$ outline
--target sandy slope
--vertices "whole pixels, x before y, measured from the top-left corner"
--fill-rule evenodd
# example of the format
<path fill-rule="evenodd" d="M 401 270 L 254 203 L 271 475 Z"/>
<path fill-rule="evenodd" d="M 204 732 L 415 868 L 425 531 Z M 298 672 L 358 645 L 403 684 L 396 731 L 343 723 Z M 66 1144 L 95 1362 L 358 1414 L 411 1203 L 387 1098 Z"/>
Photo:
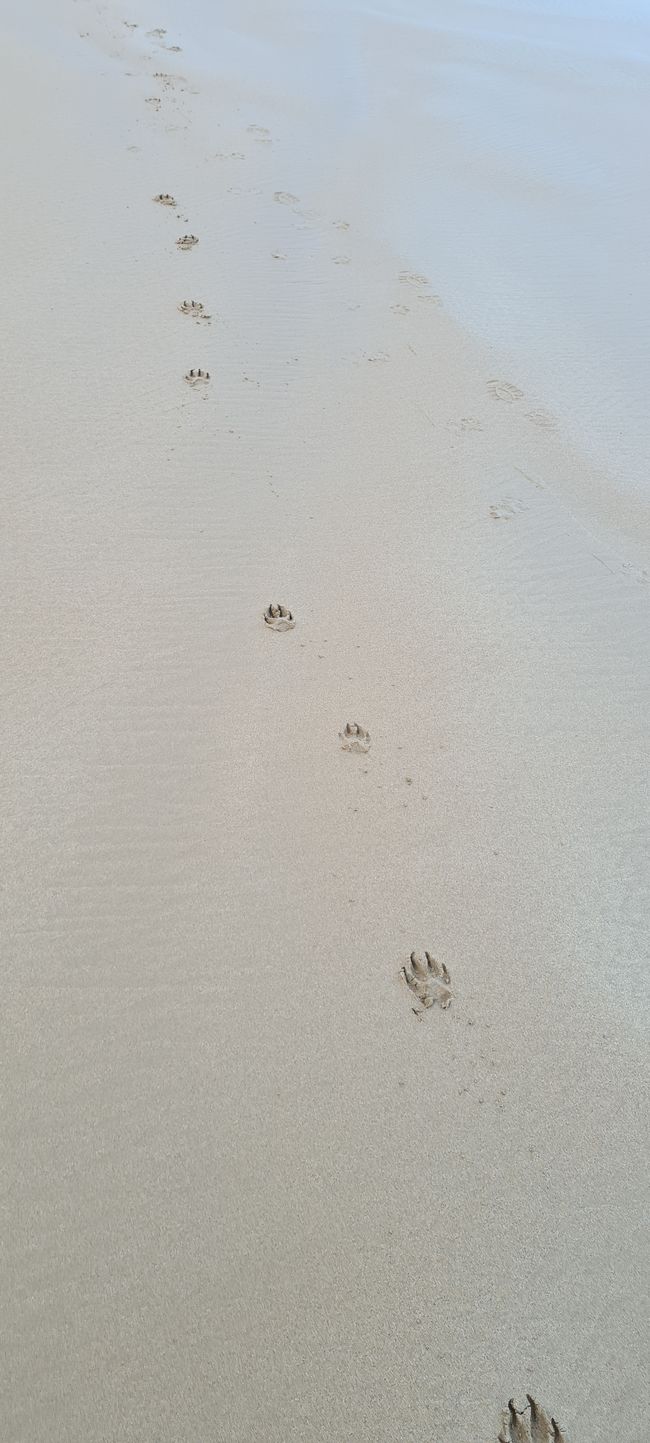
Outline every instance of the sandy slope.
<path fill-rule="evenodd" d="M 213 80 L 184 62 L 182 33 L 147 39 L 108 7 L 30 0 L 27 16 L 7 24 L 1 104 L 12 140 L 5 189 L 4 531 L 2 573 L 5 794 L 3 1010 L 11 1059 L 7 1099 L 11 1152 L 8 1338 L 11 1378 L 4 1435 L 12 1443 L 378 1443 L 480 1443 L 495 1436 L 504 1400 L 535 1390 L 566 1426 L 571 1443 L 642 1442 L 647 1148 L 643 962 L 648 917 L 646 800 L 649 602 L 640 500 L 617 493 L 575 453 L 543 405 L 455 326 L 430 279 L 413 279 L 408 256 L 391 254 L 357 213 L 312 190 L 301 138 L 310 96 L 278 98 L 313 18 L 311 8 L 223 9 L 229 68 L 215 54 Z M 398 969 L 413 947 L 432 949 L 452 970 L 454 1004 L 416 1019 Z M 343 753 L 337 733 L 349 718 L 372 732 L 368 758 Z M 297 628 L 273 636 L 260 618 L 272 598 L 292 606 Z M 184 297 L 205 302 L 211 325 L 178 314 Z M 212 372 L 202 393 L 182 382 L 191 365 Z M 151 203 L 161 189 L 178 198 L 177 212 Z M 189 254 L 173 244 L 187 230 L 200 237 Z M 143 5 L 127 19 L 166 25 Z"/>

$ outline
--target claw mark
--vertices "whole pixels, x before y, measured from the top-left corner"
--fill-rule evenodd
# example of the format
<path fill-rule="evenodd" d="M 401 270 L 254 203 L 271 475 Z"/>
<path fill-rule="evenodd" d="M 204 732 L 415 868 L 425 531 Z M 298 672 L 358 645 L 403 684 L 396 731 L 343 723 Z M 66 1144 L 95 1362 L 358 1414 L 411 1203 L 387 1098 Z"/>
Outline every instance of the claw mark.
<path fill-rule="evenodd" d="M 410 990 L 415 994 L 423 1008 L 430 1008 L 437 1002 L 443 1011 L 449 1007 L 452 999 L 451 978 L 446 964 L 438 961 L 425 951 L 424 961 L 413 951 L 410 957 L 410 969 L 403 965 L 400 972 Z"/>
<path fill-rule="evenodd" d="M 503 1412 L 501 1426 L 496 1443 L 569 1443 L 564 1432 L 553 1417 L 549 1419 L 547 1414 L 531 1395 L 527 1394 L 527 1406 L 521 1410 L 517 1409 L 513 1399 L 510 1399 L 507 1408 Z"/>

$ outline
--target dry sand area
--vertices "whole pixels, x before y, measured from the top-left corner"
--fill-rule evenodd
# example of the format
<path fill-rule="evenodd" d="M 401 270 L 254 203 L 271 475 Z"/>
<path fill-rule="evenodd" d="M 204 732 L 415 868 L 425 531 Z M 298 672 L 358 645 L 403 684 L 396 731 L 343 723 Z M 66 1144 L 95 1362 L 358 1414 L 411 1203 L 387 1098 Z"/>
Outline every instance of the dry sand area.
<path fill-rule="evenodd" d="M 646 1443 L 648 1306 L 648 768 L 649 506 L 596 467 L 503 355 L 460 326 L 435 277 L 371 223 L 364 196 L 384 183 L 380 152 L 358 195 L 344 149 L 318 128 L 318 88 L 305 58 L 320 52 L 324 69 L 353 63 L 334 43 L 346 7 L 309 0 L 220 0 L 204 47 L 199 11 L 138 0 L 132 13 L 90 0 L 29 0 L 2 22 L 3 202 L 3 997 L 7 1171 L 3 1441 L 17 1443 L 496 1443 L 507 1399 L 538 1398 L 572 1443 Z M 502 1437 L 536 1437 L 529 1413 Z"/>

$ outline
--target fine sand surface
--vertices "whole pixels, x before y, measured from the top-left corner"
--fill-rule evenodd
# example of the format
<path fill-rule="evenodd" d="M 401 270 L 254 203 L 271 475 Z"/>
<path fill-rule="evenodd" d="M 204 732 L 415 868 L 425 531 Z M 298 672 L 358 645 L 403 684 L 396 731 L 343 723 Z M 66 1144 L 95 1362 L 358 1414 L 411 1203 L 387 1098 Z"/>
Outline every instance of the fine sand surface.
<path fill-rule="evenodd" d="M 329 139 L 318 87 L 386 64 L 393 33 L 380 8 L 300 0 L 222 0 L 209 11 L 137 0 L 129 12 L 88 0 L 26 0 L 17 17 L 4 8 L 2 57 L 3 185 L 3 979 L 9 1179 L 4 1299 L 4 1443 L 495 1443 L 505 1402 L 535 1393 L 577 1443 L 645 1443 L 647 1436 L 647 1024 L 650 503 L 593 463 L 544 393 L 453 311 L 434 272 L 376 221 L 387 170 L 379 145 L 358 188 L 342 134 Z M 415 947 L 449 968 L 453 1001 L 419 1012 L 399 970 Z M 262 614 L 276 600 L 292 610 L 295 627 L 275 633 Z M 341 747 L 347 721 L 370 732 L 370 750 Z M 399 28 L 395 53 L 419 54 L 416 26 Z M 183 300 L 201 301 L 210 319 L 180 313 Z M 183 376 L 200 367 L 211 379 L 190 387 Z"/>

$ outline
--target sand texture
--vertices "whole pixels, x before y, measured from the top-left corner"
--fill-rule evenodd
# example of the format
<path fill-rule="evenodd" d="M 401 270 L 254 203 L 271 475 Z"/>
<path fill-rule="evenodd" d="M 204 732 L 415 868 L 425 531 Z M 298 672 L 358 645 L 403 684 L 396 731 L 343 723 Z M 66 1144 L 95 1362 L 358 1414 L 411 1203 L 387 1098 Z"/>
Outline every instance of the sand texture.
<path fill-rule="evenodd" d="M 339 0 L 229 0 L 207 6 L 28 0 L 2 19 L 3 208 L 2 848 L 4 1123 L 8 1159 L 3 1298 L 5 1443 L 490 1443 L 546 1443 L 542 1407 L 566 1443 L 645 1443 L 648 1321 L 648 765 L 650 562 L 649 497 L 598 465 L 544 387 L 456 313 L 431 262 L 391 232 L 393 172 L 450 155 L 448 128 L 426 143 L 386 77 L 426 76 L 418 27 Z M 448 80 L 459 71 L 441 28 L 428 37 Z M 329 128 L 338 89 L 350 100 L 345 133 Z M 387 117 L 401 111 L 393 150 Z"/>

